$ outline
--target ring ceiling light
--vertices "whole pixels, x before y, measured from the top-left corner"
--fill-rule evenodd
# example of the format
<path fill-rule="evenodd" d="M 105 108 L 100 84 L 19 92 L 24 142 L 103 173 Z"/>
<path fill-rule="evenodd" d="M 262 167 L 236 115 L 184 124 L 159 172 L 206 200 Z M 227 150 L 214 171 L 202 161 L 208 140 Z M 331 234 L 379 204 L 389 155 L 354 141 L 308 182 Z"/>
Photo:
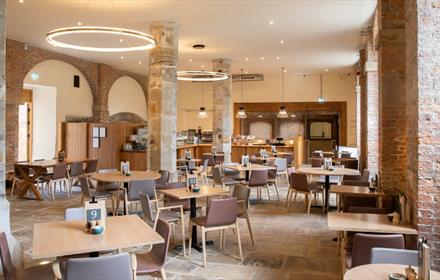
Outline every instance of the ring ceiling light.
<path fill-rule="evenodd" d="M 229 78 L 228 74 L 220 72 L 200 71 L 177 71 L 177 78 L 178 80 L 187 81 L 194 81 L 198 82 L 209 81 L 216 81 L 225 80 Z"/>
<path fill-rule="evenodd" d="M 54 46 L 59 47 L 81 50 L 85 51 L 104 52 L 121 52 L 134 51 L 147 50 L 152 48 L 156 46 L 156 41 L 151 35 L 141 32 L 133 30 L 119 28 L 107 27 L 77 26 L 79 27 L 70 27 L 58 29 L 49 32 L 46 36 L 47 41 Z M 65 43 L 58 40 L 57 41 L 57 37 L 73 34 L 108 34 L 122 36 L 129 38 L 135 38 L 144 41 L 144 44 L 136 46 L 110 47 L 97 47 L 78 45 L 69 43 Z"/>

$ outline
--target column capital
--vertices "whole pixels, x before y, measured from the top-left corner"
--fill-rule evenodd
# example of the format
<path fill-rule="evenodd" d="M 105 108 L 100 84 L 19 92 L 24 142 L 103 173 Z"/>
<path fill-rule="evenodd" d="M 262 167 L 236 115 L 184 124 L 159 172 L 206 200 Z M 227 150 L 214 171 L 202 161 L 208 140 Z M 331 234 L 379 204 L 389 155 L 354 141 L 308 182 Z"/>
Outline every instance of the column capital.
<path fill-rule="evenodd" d="M 159 63 L 170 66 L 177 66 L 178 48 L 179 26 L 176 22 L 170 21 L 155 21 L 150 24 L 150 35 L 154 37 L 156 41 L 156 47 L 150 50 L 150 65 L 153 65 Z"/>
<path fill-rule="evenodd" d="M 212 60 L 213 64 L 213 71 L 218 72 L 228 73 L 229 74 L 230 72 L 232 60 L 227 58 L 216 58 Z"/>

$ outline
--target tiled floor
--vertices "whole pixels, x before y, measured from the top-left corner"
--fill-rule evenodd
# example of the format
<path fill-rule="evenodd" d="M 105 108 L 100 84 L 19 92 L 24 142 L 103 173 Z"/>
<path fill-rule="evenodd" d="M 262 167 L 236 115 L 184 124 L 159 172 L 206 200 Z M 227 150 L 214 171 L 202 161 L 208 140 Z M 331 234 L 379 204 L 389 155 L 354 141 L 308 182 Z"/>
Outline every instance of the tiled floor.
<path fill-rule="evenodd" d="M 202 268 L 203 255 L 193 249 L 191 257 L 184 257 L 173 251 L 169 251 L 168 260 L 165 268 L 168 279 L 296 279 L 303 280 L 324 279 L 328 280 L 339 279 L 340 269 L 340 263 L 336 249 L 336 242 L 331 240 L 336 234 L 328 230 L 326 217 L 322 212 L 321 208 L 313 208 L 309 217 L 305 212 L 302 195 L 293 207 L 287 212 L 283 205 L 287 189 L 287 185 L 281 185 L 280 189 L 281 202 L 275 200 L 276 194 L 272 191 L 270 203 L 263 192 L 263 201 L 259 201 L 250 207 L 251 221 L 255 239 L 255 247 L 251 244 L 245 221 L 240 221 L 240 229 L 243 248 L 243 262 L 239 260 L 236 238 L 232 231 L 227 232 L 226 250 L 221 252 L 217 249 L 218 239 L 218 233 L 208 233 L 208 239 L 214 240 L 215 244 L 208 247 L 207 254 L 208 268 Z M 31 265 L 36 262 L 31 259 L 32 237 L 32 224 L 40 222 L 45 222 L 53 220 L 62 220 L 65 207 L 79 207 L 79 192 L 68 198 L 60 193 L 55 201 L 47 200 L 42 202 L 29 200 L 12 200 L 11 207 L 12 230 L 16 238 L 21 241 L 24 249 L 24 258 L 26 265 Z M 181 237 L 176 228 L 176 243 L 180 243 Z M 255 197 L 254 190 L 251 197 Z M 204 201 L 199 201 L 202 206 Z"/>

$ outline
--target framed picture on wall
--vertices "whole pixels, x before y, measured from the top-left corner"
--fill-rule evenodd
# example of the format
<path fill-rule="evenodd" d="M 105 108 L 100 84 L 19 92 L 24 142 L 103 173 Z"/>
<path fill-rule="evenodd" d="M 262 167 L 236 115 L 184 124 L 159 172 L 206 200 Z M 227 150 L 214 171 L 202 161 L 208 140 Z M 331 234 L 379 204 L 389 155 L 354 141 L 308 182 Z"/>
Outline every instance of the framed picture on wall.
<path fill-rule="evenodd" d="M 92 143 L 92 148 L 99 148 L 100 146 L 100 139 L 96 137 L 96 139 L 94 136 Z"/>
<path fill-rule="evenodd" d="M 94 138 L 98 138 L 99 136 L 99 127 L 93 127 L 92 136 Z"/>
<path fill-rule="evenodd" d="M 106 136 L 106 127 L 100 127 L 99 130 L 99 137 L 101 138 L 105 138 Z"/>

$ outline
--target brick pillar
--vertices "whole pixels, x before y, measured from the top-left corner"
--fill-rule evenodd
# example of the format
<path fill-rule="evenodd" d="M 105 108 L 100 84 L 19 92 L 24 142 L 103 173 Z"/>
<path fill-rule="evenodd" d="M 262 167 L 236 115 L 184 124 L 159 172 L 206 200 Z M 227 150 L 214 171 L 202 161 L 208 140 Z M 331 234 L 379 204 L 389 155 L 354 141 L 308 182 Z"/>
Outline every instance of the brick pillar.
<path fill-rule="evenodd" d="M 406 194 L 411 204 L 412 221 L 417 227 L 420 235 L 428 237 L 431 253 L 431 265 L 434 270 L 440 271 L 440 224 L 438 218 L 440 214 L 440 190 L 439 186 L 440 182 L 440 86 L 440 57 L 439 53 L 440 39 L 439 27 L 440 23 L 440 2 L 434 1 L 407 0 L 406 5 L 407 14 L 406 23 L 406 39 L 407 45 L 406 54 L 407 66 L 406 95 L 408 104 L 407 113 L 408 122 L 407 126 L 408 136 L 408 163 L 407 167 L 408 181 Z"/>
<path fill-rule="evenodd" d="M 176 169 L 176 126 L 177 112 L 176 103 L 177 81 L 176 71 L 178 51 L 178 26 L 175 22 L 162 21 L 158 21 L 150 24 L 150 34 L 157 40 L 157 46 L 150 51 L 150 59 L 148 89 L 148 119 L 149 139 L 150 143 L 149 148 L 149 158 L 148 165 L 151 170 L 168 170 L 175 173 Z"/>
<path fill-rule="evenodd" d="M 213 145 L 217 146 L 217 151 L 225 153 L 225 162 L 231 162 L 231 148 L 232 126 L 232 79 L 230 78 L 226 80 L 218 81 L 213 82 Z M 226 73 L 230 74 L 231 62 L 229 59 L 218 58 L 213 60 L 213 71 Z"/>
<path fill-rule="evenodd" d="M 21 247 L 15 238 L 11 234 L 10 211 L 10 206 L 9 202 L 6 198 L 5 179 L 5 153 L 6 145 L 5 141 L 6 127 L 6 103 L 5 64 L 5 48 L 6 32 L 5 27 L 6 5 L 6 1 L 0 1 L 0 232 L 5 232 L 7 236 L 13 260 L 17 266 L 22 260 L 22 251 Z M 0 268 L 0 276 L 2 275 L 1 266 Z"/>
<path fill-rule="evenodd" d="M 406 116 L 405 77 L 405 7 L 405 0 L 379 0 L 378 5 L 379 33 L 380 46 L 378 50 L 379 74 L 379 144 L 379 169 L 382 185 L 385 190 L 404 190 L 406 182 L 407 143 Z"/>

